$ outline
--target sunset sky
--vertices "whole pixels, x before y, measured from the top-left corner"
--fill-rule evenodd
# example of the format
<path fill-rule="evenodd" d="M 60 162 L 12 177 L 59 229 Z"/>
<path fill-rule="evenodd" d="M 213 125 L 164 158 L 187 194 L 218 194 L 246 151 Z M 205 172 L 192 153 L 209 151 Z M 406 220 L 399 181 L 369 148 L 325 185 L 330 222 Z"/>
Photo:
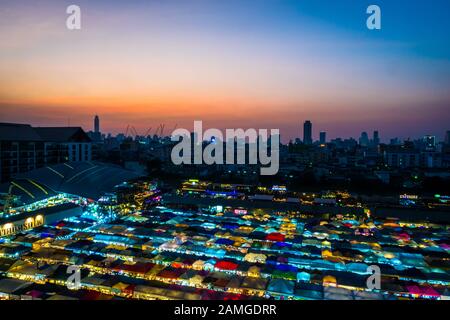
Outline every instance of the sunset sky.
<path fill-rule="evenodd" d="M 440 139 L 450 127 L 450 0 L 391 0 L 387 1 L 343 0 L 203 0 L 132 0 L 128 1 L 98 0 L 62 0 L 48 1 L 0 0 L 0 121 L 52 126 L 78 125 L 92 131 L 94 114 L 99 114 L 103 132 L 124 132 L 128 124 L 133 125 L 142 134 L 150 127 L 156 128 L 161 122 L 171 129 L 175 124 L 191 129 L 194 120 L 204 120 L 204 127 L 231 128 L 280 128 L 283 140 L 301 136 L 303 121 L 312 120 L 315 137 L 324 129 L 330 137 L 359 137 L 361 131 L 379 130 L 383 140 L 397 136 L 403 138 L 434 134 Z M 80 5 L 82 12 L 82 30 L 72 32 L 66 28 L 66 7 L 71 4 Z M 382 31 L 371 31 L 366 28 L 366 7 L 377 3 L 382 9 Z"/>

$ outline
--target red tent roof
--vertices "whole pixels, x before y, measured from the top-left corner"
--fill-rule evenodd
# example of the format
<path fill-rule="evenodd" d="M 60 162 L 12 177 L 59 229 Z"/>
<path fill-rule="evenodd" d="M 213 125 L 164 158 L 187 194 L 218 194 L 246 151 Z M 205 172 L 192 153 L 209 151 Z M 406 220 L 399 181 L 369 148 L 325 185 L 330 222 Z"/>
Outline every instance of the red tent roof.
<path fill-rule="evenodd" d="M 236 270 L 238 268 L 238 264 L 232 262 L 224 261 L 218 261 L 215 265 L 216 268 L 224 270 Z"/>
<path fill-rule="evenodd" d="M 178 274 L 174 271 L 164 269 L 166 270 L 162 270 L 158 275 L 160 277 L 170 279 L 176 279 L 178 278 Z"/>
<path fill-rule="evenodd" d="M 132 265 L 130 264 L 120 264 L 120 265 L 113 268 L 113 270 L 118 271 L 124 271 L 133 272 L 137 273 L 144 274 L 151 270 L 154 266 L 156 264 L 152 263 L 137 263 Z"/>
<path fill-rule="evenodd" d="M 82 296 L 82 300 L 95 300 L 99 298 L 101 294 L 102 293 L 93 290 L 89 290 Z"/>
<path fill-rule="evenodd" d="M 133 294 L 135 287 L 134 283 L 129 285 L 122 291 L 129 294 Z"/>
<path fill-rule="evenodd" d="M 65 226 L 66 224 L 62 221 L 60 222 L 56 225 L 56 227 L 61 228 Z"/>
<path fill-rule="evenodd" d="M 266 236 L 266 240 L 279 242 L 283 242 L 285 240 L 285 236 L 283 234 L 279 233 L 271 233 Z"/>
<path fill-rule="evenodd" d="M 247 297 L 246 296 L 239 294 L 229 293 L 225 293 L 223 297 L 223 300 L 243 300 Z"/>

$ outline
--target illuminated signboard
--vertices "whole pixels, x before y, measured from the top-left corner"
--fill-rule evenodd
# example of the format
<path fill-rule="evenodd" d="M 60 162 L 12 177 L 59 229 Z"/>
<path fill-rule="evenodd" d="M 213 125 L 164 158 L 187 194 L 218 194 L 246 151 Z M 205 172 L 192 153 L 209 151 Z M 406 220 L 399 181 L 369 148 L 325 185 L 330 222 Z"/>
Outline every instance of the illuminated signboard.
<path fill-rule="evenodd" d="M 275 185 L 272 187 L 272 191 L 277 191 L 286 192 L 287 190 L 286 186 L 281 186 Z"/>
<path fill-rule="evenodd" d="M 416 203 L 419 197 L 416 195 L 412 195 L 404 194 L 399 196 L 400 199 L 399 200 L 400 205 L 407 206 L 412 206 L 416 205 Z"/>
<path fill-rule="evenodd" d="M 404 195 L 400 195 L 400 199 L 411 200 L 417 200 L 418 198 L 418 196 L 417 195 L 413 195 L 403 194 Z"/>
<path fill-rule="evenodd" d="M 436 193 L 435 198 L 439 200 L 439 202 L 443 203 L 447 203 L 450 202 L 450 196 L 446 195 L 443 195 L 437 194 Z"/>
<path fill-rule="evenodd" d="M 247 210 L 243 209 L 235 209 L 234 212 L 234 214 L 244 215 L 247 214 Z"/>

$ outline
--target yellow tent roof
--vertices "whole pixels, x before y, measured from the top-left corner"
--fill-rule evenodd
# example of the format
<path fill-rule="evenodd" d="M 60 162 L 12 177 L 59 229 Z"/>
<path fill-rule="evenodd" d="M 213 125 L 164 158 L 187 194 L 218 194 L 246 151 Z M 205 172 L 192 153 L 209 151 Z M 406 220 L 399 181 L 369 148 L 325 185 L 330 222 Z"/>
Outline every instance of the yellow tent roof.
<path fill-rule="evenodd" d="M 328 275 L 323 278 L 323 283 L 332 283 L 336 284 L 337 282 L 336 278 L 333 276 Z"/>
<path fill-rule="evenodd" d="M 119 282 L 112 287 L 115 289 L 123 290 L 126 289 L 128 286 L 128 284 L 122 283 L 123 282 Z"/>

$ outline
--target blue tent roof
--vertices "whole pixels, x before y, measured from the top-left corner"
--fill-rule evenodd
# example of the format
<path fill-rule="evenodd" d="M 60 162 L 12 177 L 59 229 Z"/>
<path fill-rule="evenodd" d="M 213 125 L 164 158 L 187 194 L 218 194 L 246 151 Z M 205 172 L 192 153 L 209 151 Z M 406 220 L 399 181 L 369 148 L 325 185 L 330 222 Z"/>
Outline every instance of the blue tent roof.
<path fill-rule="evenodd" d="M 300 272 L 298 273 L 297 274 L 297 280 L 300 281 L 310 281 L 311 277 L 311 275 L 309 273 L 305 272 Z"/>
<path fill-rule="evenodd" d="M 282 271 L 293 272 L 297 272 L 298 268 L 297 268 L 294 266 L 289 265 L 285 264 L 280 264 L 276 266 L 276 269 Z"/>
<path fill-rule="evenodd" d="M 282 279 L 273 279 L 269 284 L 267 291 L 280 294 L 293 294 L 294 290 L 294 283 L 295 282 Z"/>
<path fill-rule="evenodd" d="M 215 243 L 221 245 L 230 245 L 234 244 L 234 241 L 229 239 L 223 238 L 217 239 Z"/>
<path fill-rule="evenodd" d="M 281 247 L 292 247 L 292 244 L 284 242 L 276 242 L 275 245 Z"/>
<path fill-rule="evenodd" d="M 240 227 L 237 225 L 228 224 L 224 224 L 222 227 L 226 229 L 236 229 Z"/>

